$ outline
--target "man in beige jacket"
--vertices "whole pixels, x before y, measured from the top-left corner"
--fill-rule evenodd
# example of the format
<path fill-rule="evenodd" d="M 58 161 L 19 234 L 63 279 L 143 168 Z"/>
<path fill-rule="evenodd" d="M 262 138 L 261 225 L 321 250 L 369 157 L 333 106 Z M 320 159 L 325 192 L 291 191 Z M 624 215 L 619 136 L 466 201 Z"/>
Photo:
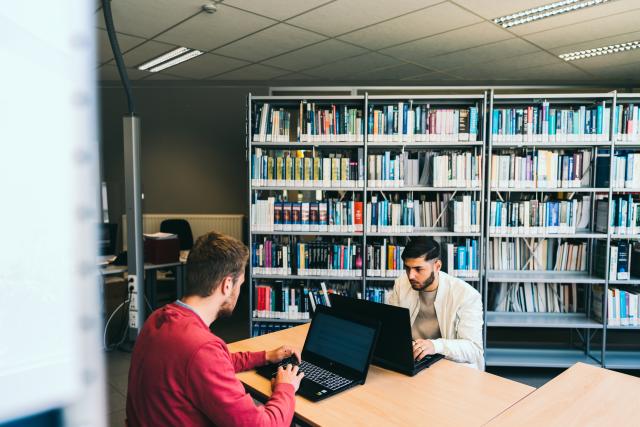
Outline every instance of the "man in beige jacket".
<path fill-rule="evenodd" d="M 442 263 L 439 244 L 431 238 L 417 237 L 410 240 L 402 254 L 405 271 L 396 281 L 388 303 L 410 309 L 414 350 L 414 357 L 418 360 L 429 354 L 439 353 L 453 361 L 463 363 L 480 370 L 484 370 L 483 343 L 482 335 L 483 325 L 483 314 L 481 298 L 479 292 L 467 283 L 446 273 L 441 271 Z"/>

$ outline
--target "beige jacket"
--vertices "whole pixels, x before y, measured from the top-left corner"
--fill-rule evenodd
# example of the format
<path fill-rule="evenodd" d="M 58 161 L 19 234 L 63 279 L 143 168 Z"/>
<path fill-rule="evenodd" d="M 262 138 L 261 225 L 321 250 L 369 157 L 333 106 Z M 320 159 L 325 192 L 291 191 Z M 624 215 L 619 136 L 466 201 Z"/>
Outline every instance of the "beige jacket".
<path fill-rule="evenodd" d="M 439 286 L 434 304 L 442 338 L 433 341 L 436 352 L 443 354 L 446 358 L 456 362 L 466 363 L 479 370 L 484 370 L 483 343 L 483 313 L 481 297 L 477 290 L 462 280 L 449 275 L 441 271 L 439 275 Z M 405 272 L 396 280 L 388 304 L 408 308 L 410 312 L 412 326 L 418 314 L 420 306 L 418 293 L 411 286 Z"/>

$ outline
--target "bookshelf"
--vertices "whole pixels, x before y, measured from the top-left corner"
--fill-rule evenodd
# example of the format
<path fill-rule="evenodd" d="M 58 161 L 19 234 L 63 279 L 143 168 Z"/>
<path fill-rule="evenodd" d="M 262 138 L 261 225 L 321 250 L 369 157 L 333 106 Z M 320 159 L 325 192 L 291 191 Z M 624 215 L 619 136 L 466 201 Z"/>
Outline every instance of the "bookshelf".
<path fill-rule="evenodd" d="M 485 308 L 485 346 L 487 366 L 567 367 L 578 361 L 616 369 L 640 369 L 640 347 L 620 347 L 618 336 L 637 334 L 640 326 L 609 325 L 607 301 L 596 316 L 600 288 L 606 297 L 612 288 L 631 289 L 640 284 L 640 274 L 619 280 L 610 270 L 611 245 L 640 240 L 640 230 L 618 230 L 613 226 L 611 209 L 607 209 L 605 229 L 596 227 L 596 200 L 610 202 L 640 193 L 640 183 L 614 181 L 615 153 L 640 153 L 640 136 L 633 113 L 640 103 L 640 94 L 596 93 L 501 93 L 488 89 L 449 88 L 446 93 L 415 88 L 391 95 L 392 90 L 356 89 L 336 95 L 318 95 L 318 88 L 285 96 L 248 97 L 246 146 L 249 178 L 250 246 L 268 239 L 291 246 L 319 242 L 356 247 L 360 259 L 347 275 L 339 271 L 309 271 L 290 274 L 262 274 L 249 268 L 251 334 L 258 332 L 257 323 L 285 327 L 308 321 L 303 319 L 255 316 L 256 286 L 284 286 L 288 294 L 293 287 L 321 293 L 320 282 L 350 295 L 381 300 L 401 271 L 387 264 L 382 271 L 375 265 L 382 253 L 395 263 L 408 236 L 429 235 L 445 243 L 476 242 L 477 273 L 462 278 L 480 290 Z M 347 229 L 278 229 L 254 225 L 255 200 L 265 201 L 268 197 L 293 203 L 352 203 L 338 220 Z M 253 180 L 256 148 L 277 161 L 277 152 L 304 150 L 304 157 L 348 157 L 350 164 L 357 163 L 349 180 L 313 176 L 309 181 L 265 176 L 266 180 Z M 580 269 L 564 271 L 524 268 L 496 268 L 488 263 L 496 241 L 533 253 L 544 246 L 549 267 L 559 247 Z M 558 227 L 496 227 L 492 222 L 492 202 L 510 202 L 509 209 L 531 209 L 531 200 L 547 203 L 540 212 L 571 212 L 572 223 L 563 223 Z M 519 290 L 543 289 L 567 307 L 551 306 L 548 312 L 521 312 L 499 311 L 493 306 L 496 290 L 504 288 L 516 283 Z M 431 166 L 434 156 L 445 156 L 443 162 L 469 162 L 479 172 L 455 181 L 423 183 L 413 175 L 427 161 Z M 421 133 L 416 117 L 432 117 L 443 126 L 451 126 L 462 110 L 471 115 L 471 107 L 477 108 L 476 137 L 445 132 Z M 452 200 L 464 200 L 477 204 L 478 229 L 453 230 L 454 216 L 445 227 L 440 222 L 453 213 Z M 561 164 L 555 174 L 563 175 L 565 161 L 575 173 L 566 179 L 533 180 L 523 171 L 534 156 Z M 492 174 L 492 155 L 517 156 L 522 180 L 506 181 Z M 257 121 L 265 103 L 280 115 L 277 129 L 268 139 Z M 531 117 L 546 116 L 555 109 L 556 131 L 551 138 L 533 128 Z M 412 213 L 425 208 L 427 223 L 405 224 L 405 209 Z M 381 210 L 395 223 L 373 227 L 372 209 Z M 309 136 L 299 137 L 298 124 L 303 131 L 310 124 L 300 117 L 319 117 Z M 343 111 L 337 117 L 351 119 L 341 124 L 325 122 L 334 118 L 318 111 Z M 516 129 L 531 122 L 531 129 L 511 136 L 499 132 Z M 527 339 L 520 341 L 505 339 L 507 329 Z M 620 112 L 632 115 L 619 133 Z M 386 169 L 384 177 L 377 168 L 381 157 Z M 595 271 L 597 262 L 604 262 L 602 275 Z M 348 135 L 332 132 L 332 128 L 347 130 Z M 362 223 L 353 224 L 358 209 Z M 398 171 L 402 166 L 404 175 L 400 181 Z M 606 249 L 596 255 L 596 248 L 602 246 Z M 588 219 L 586 225 L 574 221 Z M 600 178 L 608 173 L 606 183 Z"/>

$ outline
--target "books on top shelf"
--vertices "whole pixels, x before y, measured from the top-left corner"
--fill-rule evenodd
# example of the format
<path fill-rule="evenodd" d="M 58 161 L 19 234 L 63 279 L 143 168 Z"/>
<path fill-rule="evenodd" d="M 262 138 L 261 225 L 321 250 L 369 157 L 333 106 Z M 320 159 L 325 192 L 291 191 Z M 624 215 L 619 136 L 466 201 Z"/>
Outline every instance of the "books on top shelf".
<path fill-rule="evenodd" d="M 594 286 L 593 291 L 593 298 L 592 311 L 595 318 L 602 322 L 604 304 L 607 308 L 607 324 L 610 326 L 640 326 L 640 303 L 639 305 L 640 290 L 636 288 L 624 287 L 608 287 L 606 294 L 606 302 L 605 299 L 605 290 L 603 286 Z"/>
<path fill-rule="evenodd" d="M 358 149 L 356 158 L 350 158 L 352 154 L 347 151 L 331 153 L 320 156 L 318 152 L 310 150 L 264 150 L 260 148 L 254 148 L 251 161 L 251 173 L 252 185 L 256 187 L 264 186 L 293 187 L 351 187 L 355 188 L 364 186 L 364 176 L 363 149 Z"/>
<path fill-rule="evenodd" d="M 491 286 L 491 294 L 489 298 L 489 305 L 493 311 L 499 312 L 560 313 L 574 313 L 578 312 L 578 288 L 577 284 L 515 283 L 502 283 Z"/>
<path fill-rule="evenodd" d="M 312 202 L 300 202 L 276 201 L 275 197 L 270 197 L 265 200 L 257 200 L 252 204 L 251 218 L 252 230 L 260 232 L 283 231 L 318 232 L 348 232 L 361 233 L 363 229 L 363 202 L 334 199 L 328 199 Z"/>
<path fill-rule="evenodd" d="M 405 246 L 390 243 L 387 239 L 383 239 L 382 243 L 367 244 L 366 262 L 366 277 L 382 277 L 395 278 L 400 276 L 404 271 L 404 265 L 401 256 Z"/>
<path fill-rule="evenodd" d="M 375 106 L 370 104 L 368 114 L 368 142 L 405 142 L 409 143 L 420 142 L 440 142 L 444 141 L 461 142 L 476 141 L 478 136 L 478 108 L 473 106 L 461 108 L 436 108 L 428 104 L 420 104 L 407 101 L 391 105 Z"/>
<path fill-rule="evenodd" d="M 634 142 L 640 140 L 640 118 L 638 105 L 632 104 L 627 104 L 623 105 L 619 104 L 616 107 L 614 117 L 614 134 L 616 137 L 617 141 L 624 142 Z"/>
<path fill-rule="evenodd" d="M 465 232 L 472 233 L 480 231 L 480 201 L 471 199 L 468 195 L 459 196 L 452 200 L 448 194 L 436 195 L 436 201 L 414 200 L 409 197 L 399 200 L 397 194 L 390 200 L 385 198 L 379 199 L 377 195 L 372 195 L 366 207 L 366 216 L 367 232 L 389 233 L 416 232 L 429 232 L 436 228 L 440 230 L 449 230 L 449 224 L 453 225 L 453 232 Z M 451 206 L 450 215 L 444 215 L 447 211 L 447 202 Z"/>
<path fill-rule="evenodd" d="M 461 278 L 479 278 L 479 262 L 478 241 L 475 239 L 465 239 L 464 244 L 446 243 L 447 259 L 447 271 L 450 275 Z"/>
<path fill-rule="evenodd" d="M 252 243 L 252 266 L 254 274 L 275 275 L 282 275 L 319 276 L 323 275 L 339 277 L 360 277 L 362 273 L 362 262 L 361 245 L 353 243 L 351 238 L 347 238 L 341 243 L 326 241 L 301 242 L 291 237 L 286 244 L 283 239 L 266 238 Z"/>
<path fill-rule="evenodd" d="M 480 177 L 482 176 L 482 155 L 476 155 L 467 151 L 455 151 L 446 153 L 430 152 L 409 153 L 411 152 L 393 153 L 389 150 L 381 154 L 368 154 L 368 186 L 372 188 L 400 188 L 404 186 L 443 187 L 468 187 L 479 188 Z"/>
<path fill-rule="evenodd" d="M 609 137 L 610 109 L 604 101 L 594 106 L 581 106 L 557 108 L 553 107 L 547 102 L 536 105 L 524 106 L 520 108 L 494 108 L 493 113 L 491 134 L 494 142 L 588 142 L 607 141 Z"/>
<path fill-rule="evenodd" d="M 253 142 L 278 142 L 283 143 L 294 142 L 363 142 L 364 126 L 362 110 L 344 105 L 322 105 L 301 101 L 297 109 L 291 108 L 275 107 L 268 103 L 258 104 L 254 103 L 254 109 L 252 117 L 253 123 Z"/>
<path fill-rule="evenodd" d="M 588 246 L 587 242 L 561 242 L 555 239 L 547 239 L 530 242 L 525 239 L 497 238 L 490 238 L 487 259 L 487 266 L 488 270 L 512 271 L 586 271 Z"/>
<path fill-rule="evenodd" d="M 537 200 L 505 201 L 496 200 L 490 202 L 489 223 L 489 233 L 511 233 L 519 235 L 527 235 L 543 233 L 548 234 L 575 234 L 588 229 L 590 221 L 591 210 L 591 196 L 583 196 L 582 198 L 562 201 L 541 201 Z"/>
<path fill-rule="evenodd" d="M 628 153 L 624 152 L 615 155 L 613 159 L 612 187 L 617 188 L 629 188 L 636 189 L 640 188 L 640 153 Z"/>
<path fill-rule="evenodd" d="M 596 231 L 606 233 L 607 231 L 607 219 L 608 209 L 610 209 L 610 218 L 611 232 L 615 234 L 632 235 L 640 234 L 640 202 L 630 194 L 629 195 L 613 198 L 610 204 L 606 199 L 596 201 Z"/>
<path fill-rule="evenodd" d="M 591 152 L 587 150 L 576 151 L 572 153 L 565 153 L 561 151 L 537 150 L 530 153 L 522 154 L 514 152 L 499 154 L 491 154 L 491 174 L 490 178 L 491 188 L 568 188 L 589 187 L 591 179 Z"/>

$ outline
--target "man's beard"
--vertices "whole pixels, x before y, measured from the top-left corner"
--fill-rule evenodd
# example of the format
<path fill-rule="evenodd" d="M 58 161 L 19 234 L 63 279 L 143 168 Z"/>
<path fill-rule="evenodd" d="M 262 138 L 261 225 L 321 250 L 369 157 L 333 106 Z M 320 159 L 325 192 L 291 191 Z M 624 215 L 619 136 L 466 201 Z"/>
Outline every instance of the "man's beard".
<path fill-rule="evenodd" d="M 225 318 L 230 317 L 233 313 L 236 304 L 231 301 L 231 299 L 230 299 L 224 303 L 220 308 L 218 314 L 218 318 Z M 237 303 L 237 298 L 236 301 Z"/>
<path fill-rule="evenodd" d="M 434 282 L 435 278 L 435 273 L 433 270 L 431 275 L 424 283 L 420 284 L 416 284 L 412 282 L 411 281 L 411 285 L 414 290 L 421 291 L 426 289 L 427 288 Z"/>

